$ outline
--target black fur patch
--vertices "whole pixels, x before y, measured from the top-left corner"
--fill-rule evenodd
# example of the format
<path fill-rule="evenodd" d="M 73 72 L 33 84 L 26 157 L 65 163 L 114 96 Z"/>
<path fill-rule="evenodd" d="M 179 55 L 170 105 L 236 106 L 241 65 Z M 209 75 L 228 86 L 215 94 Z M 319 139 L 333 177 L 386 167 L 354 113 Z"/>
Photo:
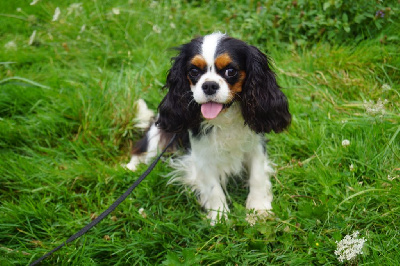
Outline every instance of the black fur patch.
<path fill-rule="evenodd" d="M 143 138 L 136 142 L 135 145 L 132 150 L 132 155 L 138 155 L 142 153 L 147 152 L 148 144 L 148 137 L 146 133 Z"/>
<path fill-rule="evenodd" d="M 180 52 L 178 56 L 172 59 L 173 64 L 167 75 L 167 80 L 164 88 L 168 89 L 168 92 L 158 107 L 159 115 L 156 125 L 161 129 L 167 132 L 181 133 L 185 132 L 189 129 L 198 126 L 202 121 L 200 109 L 200 105 L 193 100 L 193 94 L 190 88 L 190 84 L 187 75 L 188 68 L 190 67 L 190 59 L 200 52 L 202 38 L 196 38 L 189 43 L 183 45 L 178 49 Z"/>

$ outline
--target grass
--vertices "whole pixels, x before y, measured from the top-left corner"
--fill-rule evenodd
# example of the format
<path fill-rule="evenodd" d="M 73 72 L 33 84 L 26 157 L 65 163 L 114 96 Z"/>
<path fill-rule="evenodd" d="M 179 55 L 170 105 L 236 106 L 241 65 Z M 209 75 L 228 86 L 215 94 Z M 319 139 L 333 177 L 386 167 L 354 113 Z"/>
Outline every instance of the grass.
<path fill-rule="evenodd" d="M 357 230 L 367 239 L 363 252 L 353 263 L 364 265 L 398 265 L 400 261 L 399 249 L 400 181 L 400 67 L 398 22 L 385 27 L 378 37 L 355 44 L 329 45 L 322 43 L 294 50 L 275 43 L 251 43 L 269 52 L 274 61 L 279 81 L 289 99 L 293 122 L 287 132 L 268 135 L 268 151 L 278 170 L 273 182 L 275 217 L 251 227 L 247 222 L 244 206 L 247 189 L 242 182 L 230 184 L 231 212 L 228 222 L 210 227 L 194 195 L 177 186 L 166 185 L 169 168 L 161 162 L 151 174 L 116 211 L 83 237 L 63 248 L 46 260 L 43 264 L 88 265 L 163 264 L 167 265 L 192 264 L 246 265 L 283 264 L 339 264 L 334 252 L 337 241 Z M 145 169 L 144 165 L 135 174 L 126 170 L 120 165 L 128 162 L 130 145 L 141 135 L 133 126 L 135 100 L 143 97 L 154 110 L 165 93 L 161 89 L 174 52 L 170 48 L 189 41 L 192 37 L 220 30 L 247 41 L 250 37 L 220 5 L 200 5 L 178 1 L 152 2 L 138 1 L 88 1 L 67 13 L 73 1 L 41 1 L 32 6 L 26 1 L 2 1 L 0 5 L 0 265 L 28 264 L 64 241 L 108 207 Z M 387 99 L 384 114 L 371 112 L 364 102 L 379 100 Z M 60 19 L 52 21 L 54 11 L 58 5 L 61 11 Z M 36 35 L 29 46 L 29 38 L 36 29 Z M 344 139 L 351 141 L 349 146 L 341 146 Z M 138 213 L 142 207 L 146 215 Z"/>

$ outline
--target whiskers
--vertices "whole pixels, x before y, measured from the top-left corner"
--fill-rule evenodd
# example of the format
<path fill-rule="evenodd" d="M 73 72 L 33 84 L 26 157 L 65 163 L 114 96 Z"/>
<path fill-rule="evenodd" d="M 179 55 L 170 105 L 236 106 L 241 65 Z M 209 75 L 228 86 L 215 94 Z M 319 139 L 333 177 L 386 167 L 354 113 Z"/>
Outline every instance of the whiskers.
<path fill-rule="evenodd" d="M 198 104 L 194 99 L 194 98 L 190 100 L 187 106 L 188 109 L 193 102 L 194 105 Z"/>
<path fill-rule="evenodd" d="M 198 104 L 194 99 L 192 96 L 186 107 L 189 109 L 191 104 L 195 104 L 194 105 Z M 188 91 L 184 92 L 181 96 L 181 99 L 182 101 L 186 98 L 188 94 L 192 94 L 192 91 Z"/>

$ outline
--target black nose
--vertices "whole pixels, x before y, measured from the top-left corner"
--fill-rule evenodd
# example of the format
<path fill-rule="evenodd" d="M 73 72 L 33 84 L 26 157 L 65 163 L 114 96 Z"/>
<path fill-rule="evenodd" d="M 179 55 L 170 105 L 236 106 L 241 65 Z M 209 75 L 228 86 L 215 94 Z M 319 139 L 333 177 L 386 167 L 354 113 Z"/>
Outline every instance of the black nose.
<path fill-rule="evenodd" d="M 215 93 L 219 88 L 219 86 L 216 82 L 212 81 L 208 81 L 203 83 L 202 88 L 205 94 L 210 95 L 216 94 Z"/>

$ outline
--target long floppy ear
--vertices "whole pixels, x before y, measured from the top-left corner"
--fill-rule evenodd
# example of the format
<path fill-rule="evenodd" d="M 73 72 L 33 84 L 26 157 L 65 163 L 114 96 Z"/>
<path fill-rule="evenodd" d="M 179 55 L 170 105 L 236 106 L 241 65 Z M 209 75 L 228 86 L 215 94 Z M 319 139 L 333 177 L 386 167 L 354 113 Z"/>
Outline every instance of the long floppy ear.
<path fill-rule="evenodd" d="M 253 130 L 258 133 L 264 132 L 267 133 L 273 130 L 275 132 L 280 132 L 286 128 L 291 122 L 291 116 L 288 109 L 288 102 L 286 97 L 280 89 L 279 85 L 277 84 L 274 72 L 270 68 L 267 56 L 265 55 L 254 46 L 249 46 L 246 62 L 246 79 L 244 83 L 241 95 L 241 104 L 242 114 L 247 125 Z"/>
<path fill-rule="evenodd" d="M 169 132 L 180 133 L 192 127 L 197 123 L 200 123 L 200 106 L 194 101 L 189 81 L 187 77 L 187 67 L 188 57 L 186 54 L 187 47 L 185 45 L 179 48 L 180 54 L 176 57 L 172 59 L 173 64 L 167 75 L 166 85 L 163 87 L 169 90 L 168 91 L 158 108 L 159 115 L 156 124 L 159 128 Z"/>

